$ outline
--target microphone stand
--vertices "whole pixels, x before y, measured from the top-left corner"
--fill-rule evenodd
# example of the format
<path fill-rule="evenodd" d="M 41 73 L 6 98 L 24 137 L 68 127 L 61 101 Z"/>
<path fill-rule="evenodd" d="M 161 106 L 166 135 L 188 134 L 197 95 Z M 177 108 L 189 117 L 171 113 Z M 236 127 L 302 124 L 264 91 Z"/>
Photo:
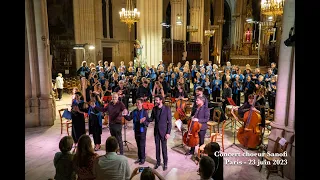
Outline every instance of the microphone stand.
<path fill-rule="evenodd" d="M 133 144 L 127 141 L 126 138 L 126 130 L 127 128 L 126 123 L 127 125 L 126 121 L 124 127 L 123 125 L 124 129 L 124 142 L 123 140 L 124 146 L 127 146 L 128 150 L 129 152 L 130 150 L 128 144 L 134 145 Z"/>
<path fill-rule="evenodd" d="M 124 141 L 123 139 L 124 146 L 127 146 L 128 150 L 129 152 L 130 150 L 128 144 L 134 145 L 126 140 L 126 135 L 127 123 L 125 119 L 124 121 L 123 127 L 124 129 Z M 123 116 L 122 118 L 124 118 Z"/>

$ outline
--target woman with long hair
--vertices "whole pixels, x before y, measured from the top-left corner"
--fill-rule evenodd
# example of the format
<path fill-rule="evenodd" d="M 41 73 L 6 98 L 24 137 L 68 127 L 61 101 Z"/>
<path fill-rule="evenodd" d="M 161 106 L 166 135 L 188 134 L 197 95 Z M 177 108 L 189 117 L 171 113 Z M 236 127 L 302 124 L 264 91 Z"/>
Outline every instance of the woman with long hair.
<path fill-rule="evenodd" d="M 165 96 L 162 84 L 158 81 L 156 81 L 155 84 L 155 86 L 154 86 L 152 94 L 153 96 L 160 95 L 163 97 L 165 97 Z"/>
<path fill-rule="evenodd" d="M 96 157 L 98 157 L 98 154 L 94 153 L 94 150 L 93 150 L 91 138 L 87 135 L 82 135 L 79 140 L 78 143 L 77 150 L 76 148 L 76 153 L 74 156 L 73 162 L 73 166 L 75 171 L 78 176 L 78 180 L 94 180 L 95 178 L 93 174 L 93 163 Z"/>

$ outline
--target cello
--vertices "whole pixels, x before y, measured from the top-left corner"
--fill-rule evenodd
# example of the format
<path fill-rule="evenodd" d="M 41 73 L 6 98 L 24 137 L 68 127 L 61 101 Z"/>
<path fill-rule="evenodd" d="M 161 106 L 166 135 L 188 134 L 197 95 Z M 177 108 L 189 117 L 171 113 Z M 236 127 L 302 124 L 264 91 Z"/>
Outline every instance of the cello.
<path fill-rule="evenodd" d="M 197 121 L 192 121 L 190 118 L 188 121 L 188 131 L 184 133 L 183 138 L 183 143 L 190 147 L 194 147 L 198 145 L 199 143 L 199 137 L 198 132 L 200 131 L 202 124 Z"/>
<path fill-rule="evenodd" d="M 174 117 L 176 120 L 179 119 L 182 121 L 185 121 L 186 119 L 185 109 L 186 107 L 186 101 L 181 99 L 182 98 L 179 98 L 176 103 L 176 111 L 173 116 L 174 116 Z"/>
<path fill-rule="evenodd" d="M 253 112 L 253 107 L 255 107 L 256 100 L 256 96 L 255 94 L 254 98 L 252 106 L 251 106 L 249 111 L 245 112 L 243 119 L 244 123 L 244 125 L 238 129 L 237 138 L 240 143 L 241 144 L 245 147 L 250 148 L 256 148 L 261 142 L 261 133 L 259 125 L 260 124 L 262 119 L 260 114 L 254 111 Z"/>

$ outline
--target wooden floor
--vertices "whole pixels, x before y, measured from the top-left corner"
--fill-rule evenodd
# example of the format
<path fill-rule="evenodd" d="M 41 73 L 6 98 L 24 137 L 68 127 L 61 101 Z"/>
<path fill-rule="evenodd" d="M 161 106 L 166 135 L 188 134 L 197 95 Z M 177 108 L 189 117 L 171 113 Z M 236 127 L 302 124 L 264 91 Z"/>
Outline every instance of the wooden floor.
<path fill-rule="evenodd" d="M 46 180 L 54 177 L 55 171 L 53 164 L 53 158 L 55 153 L 59 151 L 58 145 L 61 138 L 66 135 L 66 130 L 60 135 L 60 121 L 57 112 L 57 116 L 53 126 L 47 127 L 26 128 L 25 145 L 26 149 L 25 154 L 25 180 Z M 171 136 L 168 142 L 168 169 L 164 172 L 161 167 L 157 171 L 168 180 L 176 179 L 187 180 L 195 180 L 200 178 L 196 171 L 197 171 L 198 167 L 192 159 L 191 156 L 187 157 L 182 153 L 188 148 L 172 148 L 176 145 L 182 144 L 182 134 L 174 127 L 171 132 Z M 257 180 L 262 179 L 266 179 L 266 169 L 264 166 L 261 172 L 258 171 L 259 167 L 255 165 L 232 165 L 225 163 L 224 166 L 224 179 L 229 180 L 249 180 L 253 179 Z M 137 150 L 132 127 L 132 122 L 128 122 L 127 136 L 127 140 L 131 144 L 124 148 L 125 152 L 124 155 L 128 158 L 131 169 L 132 170 L 139 165 L 133 163 L 137 157 Z M 148 166 L 153 167 L 156 161 L 155 156 L 155 148 L 153 132 L 154 123 L 151 123 L 147 132 L 146 155 L 146 163 L 142 166 Z M 226 148 L 233 144 L 233 134 L 230 126 L 226 127 L 225 140 L 225 153 L 242 153 L 241 149 L 234 145 L 229 148 Z M 243 156 L 238 157 L 225 157 L 225 162 L 228 160 L 234 162 L 249 162 L 249 160 L 254 160 L 258 161 L 258 157 Z M 63 99 L 60 101 L 56 101 L 57 110 L 66 107 L 70 107 L 70 95 L 63 95 Z M 105 154 L 105 149 L 104 145 L 105 141 L 110 135 L 109 129 L 104 127 L 102 135 L 102 149 L 96 153 L 101 155 Z M 275 180 L 282 179 L 278 174 L 271 174 L 269 178 L 271 180 Z M 205 143 L 209 143 L 209 129 L 206 136 Z M 268 132 L 267 132 L 264 139 L 264 143 L 267 143 Z M 245 152 L 253 153 L 253 151 L 242 149 Z M 239 144 L 239 142 L 235 139 L 235 144 Z M 139 179 L 139 174 L 138 176 L 133 179 Z M 130 107 L 129 109 L 133 109 L 135 107 Z"/>

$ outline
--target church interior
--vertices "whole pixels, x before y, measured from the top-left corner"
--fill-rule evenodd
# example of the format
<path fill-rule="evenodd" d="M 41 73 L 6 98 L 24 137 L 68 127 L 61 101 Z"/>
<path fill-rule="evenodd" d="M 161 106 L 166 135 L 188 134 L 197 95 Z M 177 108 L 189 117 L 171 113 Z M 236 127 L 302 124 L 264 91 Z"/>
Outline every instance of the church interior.
<path fill-rule="evenodd" d="M 163 104 L 171 108 L 172 116 L 172 128 L 167 142 L 168 167 L 165 171 L 161 168 L 155 170 L 165 179 L 190 180 L 203 179 L 199 170 L 199 162 L 204 152 L 204 146 L 212 141 L 220 145 L 220 153 L 224 153 L 222 177 L 213 179 L 237 180 L 266 179 L 276 180 L 285 179 L 295 180 L 295 51 L 294 46 L 295 0 L 25 0 L 25 180 L 41 180 L 54 179 L 56 172 L 54 161 L 55 153 L 60 152 L 59 143 L 64 136 L 72 136 L 75 126 L 72 118 L 63 117 L 64 109 L 72 111 L 75 89 L 83 94 L 86 102 L 86 89 L 96 82 L 79 72 L 85 61 L 90 71 L 96 70 L 100 82 L 100 73 L 105 71 L 105 76 L 111 86 L 124 81 L 128 91 L 127 99 L 124 103 L 131 113 L 136 107 L 135 89 L 131 89 L 132 76 L 127 74 L 133 73 L 133 80 L 138 79 L 138 87 L 144 83 L 143 78 L 150 83 L 150 92 L 155 99 L 152 69 L 157 78 L 163 75 L 168 91 L 163 86 L 164 96 Z M 174 73 L 178 77 L 176 84 L 183 84 L 187 93 L 185 115 L 191 118 L 191 107 L 197 105 L 196 89 L 201 85 L 208 100 L 210 112 L 208 127 L 205 131 L 204 144 L 195 147 L 195 153 L 189 157 L 186 153 L 190 148 L 184 144 L 183 132 L 177 126 L 175 114 L 177 110 L 177 102 L 173 100 L 171 78 Z M 135 168 L 140 166 L 153 168 L 156 163 L 156 152 L 154 130 L 156 122 L 150 122 L 146 135 L 145 151 L 146 159 L 143 165 L 136 164 L 138 150 L 136 141 L 133 121 L 124 121 L 122 131 L 123 148 L 130 167 L 130 175 Z M 252 109 L 248 111 L 248 119 L 244 120 L 232 112 L 235 107 L 241 107 L 248 102 L 248 77 L 254 81 L 252 95 L 265 98 L 265 103 L 259 111 L 258 140 L 257 148 L 248 148 L 238 139 L 239 129 L 247 127 L 248 122 L 252 124 Z M 111 134 L 108 114 L 104 114 L 101 137 L 101 148 L 94 152 L 101 156 L 106 154 L 105 142 Z M 89 129 L 91 116 L 85 116 L 86 133 L 94 141 Z M 225 98 L 225 83 L 229 84 L 232 94 L 229 99 Z M 241 77 L 241 91 L 232 85 L 238 86 L 236 77 Z M 57 82 L 58 77 L 63 77 L 62 87 L 58 87 Z M 202 69 L 204 73 L 203 84 L 198 83 L 198 78 L 202 79 Z M 282 154 L 283 156 L 267 156 L 268 153 Z M 101 99 L 105 96 L 104 86 L 101 90 Z M 93 85 L 91 93 L 100 91 Z M 190 124 L 181 124 L 187 131 Z M 140 172 L 131 179 L 140 179 Z M 264 85 L 259 81 L 259 77 L 263 78 Z M 217 90 L 215 82 L 221 83 Z M 111 67 L 115 68 L 108 76 Z M 210 84 L 207 89 L 206 78 Z M 151 118 L 152 107 L 148 113 Z M 112 86 L 112 93 L 117 93 Z M 106 107 L 108 102 L 103 100 Z"/>

